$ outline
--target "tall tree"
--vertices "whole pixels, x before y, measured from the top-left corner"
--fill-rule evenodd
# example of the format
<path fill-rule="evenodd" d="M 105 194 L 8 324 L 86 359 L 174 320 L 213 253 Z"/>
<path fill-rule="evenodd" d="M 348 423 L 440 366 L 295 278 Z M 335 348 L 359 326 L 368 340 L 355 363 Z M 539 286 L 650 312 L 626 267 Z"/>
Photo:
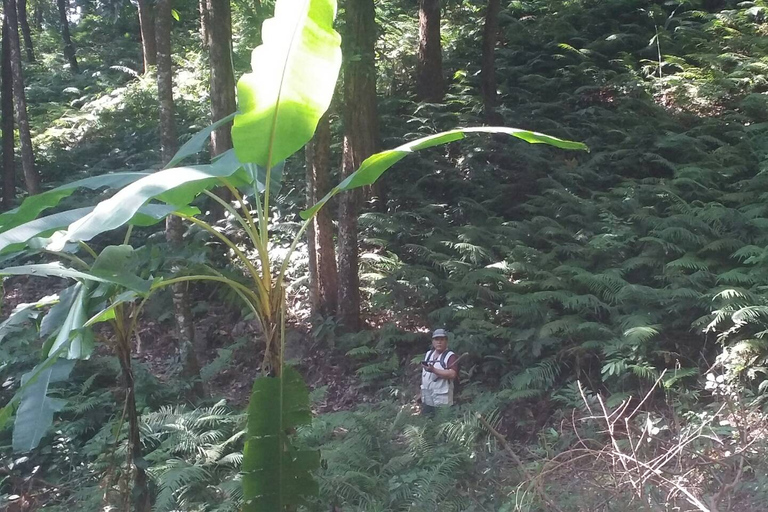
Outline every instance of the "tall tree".
<path fill-rule="evenodd" d="M 236 111 L 235 80 L 233 69 L 231 52 L 232 36 L 231 6 L 229 0 L 207 0 L 206 16 L 210 67 L 210 84 L 211 112 L 214 122 Z M 216 156 L 232 148 L 231 122 L 214 131 L 211 137 L 211 143 L 212 155 Z"/>
<path fill-rule="evenodd" d="M 43 6 L 41 1 L 37 1 L 35 4 L 33 15 L 35 26 L 38 31 L 42 30 L 43 26 L 44 16 Z"/>
<path fill-rule="evenodd" d="M 163 164 L 168 164 L 178 148 L 176 127 L 174 117 L 175 108 L 173 93 L 173 73 L 171 39 L 172 16 L 171 11 L 172 0 L 158 0 L 156 7 L 156 23 L 157 73 L 161 154 Z M 194 327 L 188 290 L 186 283 L 180 283 L 172 287 L 175 318 L 177 329 L 178 348 L 181 362 L 181 374 L 189 382 L 194 383 L 191 389 L 192 395 L 199 396 L 203 393 L 199 377 L 199 364 L 194 347 Z M 166 223 L 166 238 L 170 246 L 175 250 L 179 250 L 183 245 L 184 228 L 180 218 L 175 216 L 168 216 Z"/>
<path fill-rule="evenodd" d="M 310 301 L 313 315 L 335 315 L 337 307 L 338 278 L 333 239 L 333 225 L 329 208 L 323 208 L 314 219 L 307 233 L 310 267 Z M 329 117 L 327 113 L 319 121 L 314 137 L 306 146 L 307 198 L 307 207 L 313 205 L 330 190 L 330 151 L 331 137 Z"/>
<path fill-rule="evenodd" d="M 30 195 L 37 194 L 40 188 L 40 178 L 35 167 L 34 155 L 27 111 L 18 27 L 16 0 L 4 0 L 4 11 L 8 24 L 11 69 L 12 75 L 15 116 L 19 131 L 22 166 L 26 187 Z"/>
<path fill-rule="evenodd" d="M 69 63 L 71 71 L 74 73 L 79 73 L 79 66 L 77 61 L 75 48 L 70 35 L 68 15 L 68 4 L 67 0 L 57 0 L 63 45 L 63 52 L 65 57 Z"/>
<path fill-rule="evenodd" d="M 27 11 L 27 0 L 18 0 L 18 18 L 24 42 L 28 62 L 35 62 L 35 57 L 34 53 L 30 27 L 28 22 Z"/>
<path fill-rule="evenodd" d="M 229 0 L 200 0 L 201 10 L 201 23 L 205 25 L 204 30 L 201 24 L 201 34 L 208 52 L 210 71 L 210 78 L 209 87 L 211 102 L 211 116 L 214 122 L 226 116 L 237 110 L 235 80 L 232 61 L 232 30 L 231 5 Z M 214 131 L 211 135 L 211 156 L 217 156 L 233 148 L 231 132 L 232 123 L 230 122 Z M 213 203 L 211 207 L 212 217 L 217 218 L 223 217 L 224 209 L 217 203 Z M 222 186 L 214 192 L 224 200 L 231 200 L 231 192 Z"/>
<path fill-rule="evenodd" d="M 157 57 L 155 31 L 154 10 L 152 4 L 149 0 L 137 0 L 142 46 L 144 73 L 147 73 L 151 67 L 155 66 Z"/>
<path fill-rule="evenodd" d="M 12 208 L 15 199 L 16 173 L 14 153 L 15 143 L 13 105 L 13 78 L 11 69 L 9 32 L 7 19 L 4 16 L 2 34 L 1 86 L 0 93 L 0 103 L 1 107 L 0 122 L 2 133 L 3 163 L 3 209 L 7 210 Z"/>
<path fill-rule="evenodd" d="M 342 176 L 347 177 L 359 167 L 363 160 L 378 150 L 378 119 L 376 99 L 376 74 L 374 49 L 377 35 L 373 0 L 348 0 L 346 8 L 344 51 L 345 58 L 344 85 L 344 131 Z M 339 210 L 338 291 L 338 317 L 348 331 L 358 330 L 360 326 L 360 302 L 358 264 L 358 212 L 360 205 L 360 190 L 355 190 L 341 196 Z"/>
<path fill-rule="evenodd" d="M 154 33 L 156 38 L 155 45 L 157 52 L 156 56 L 159 109 L 159 120 L 161 151 L 161 157 L 163 164 L 169 162 L 177 150 L 177 136 L 174 116 L 175 108 L 173 94 L 173 73 L 171 39 L 171 0 L 157 0 L 155 16 L 156 24 Z"/>
<path fill-rule="evenodd" d="M 208 38 L 208 30 L 207 9 L 207 0 L 198 0 L 198 6 L 200 17 L 200 36 L 203 45 L 206 49 L 209 43 Z"/>
<path fill-rule="evenodd" d="M 486 12 L 482 43 L 481 76 L 481 91 L 484 107 L 484 116 L 487 122 L 494 123 L 498 122 L 496 110 L 497 102 L 497 86 L 495 72 L 495 48 L 497 41 L 499 26 L 499 22 L 500 0 L 488 0 L 488 4 Z"/>
<path fill-rule="evenodd" d="M 440 0 L 419 0 L 419 42 L 417 56 L 417 95 L 420 100 L 432 102 L 441 102 L 444 96 L 444 88 L 442 72 L 442 56 L 440 22 Z"/>

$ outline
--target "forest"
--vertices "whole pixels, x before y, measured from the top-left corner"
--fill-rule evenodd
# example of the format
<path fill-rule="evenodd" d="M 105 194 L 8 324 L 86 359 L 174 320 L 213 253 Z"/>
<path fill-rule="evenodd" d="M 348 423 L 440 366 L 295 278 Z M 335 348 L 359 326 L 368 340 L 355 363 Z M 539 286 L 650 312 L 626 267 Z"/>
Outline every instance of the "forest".
<path fill-rule="evenodd" d="M 768 510 L 768 238 L 768 133 L 768 2 L 754 0 L 4 0 L 0 71 L 0 282 L 0 510 L 191 512 L 579 512 Z M 443 329 L 454 358 L 438 363 L 450 374 L 453 404 L 424 415 L 425 380 L 439 374 L 431 350 Z"/>

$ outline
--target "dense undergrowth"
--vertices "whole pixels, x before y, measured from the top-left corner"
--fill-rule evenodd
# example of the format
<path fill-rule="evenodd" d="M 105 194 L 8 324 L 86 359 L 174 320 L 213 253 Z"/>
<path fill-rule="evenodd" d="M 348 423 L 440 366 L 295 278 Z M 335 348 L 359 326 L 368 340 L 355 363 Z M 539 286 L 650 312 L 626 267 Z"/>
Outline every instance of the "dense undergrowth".
<path fill-rule="evenodd" d="M 336 336 L 334 319 L 322 319 L 310 330 L 299 299 L 293 309 L 299 330 L 309 331 L 313 348 L 333 354 L 378 404 L 318 415 L 312 426 L 300 429 L 302 443 L 322 449 L 321 495 L 309 510 L 556 510 L 660 510 L 695 506 L 683 489 L 712 510 L 760 510 L 766 498 L 763 415 L 768 304 L 765 300 L 768 131 L 766 9 L 760 2 L 685 4 L 614 0 L 599 2 L 511 2 L 502 9 L 502 35 L 496 58 L 503 123 L 589 143 L 591 153 L 576 156 L 490 138 L 463 142 L 404 161 L 387 181 L 387 211 L 363 213 L 363 271 L 369 331 Z M 45 57 L 30 70 L 29 99 L 39 164 L 48 184 L 117 169 L 143 169 L 157 164 L 154 82 L 131 73 L 140 67 L 138 42 L 126 39 L 104 53 L 97 26 L 86 19 L 78 29 L 84 74 L 57 73 L 55 57 Z M 77 505 L 95 511 L 128 483 L 114 462 L 125 458 L 114 360 L 103 355 L 77 368 L 77 380 L 57 390 L 68 402 L 46 444 L 25 458 L 9 455 L 9 431 L 0 433 L 4 450 L 1 501 L 23 499 L 58 511 Z M 235 404 L 178 405 L 182 383 L 161 382 L 144 366 L 137 377 L 149 469 L 159 510 L 237 510 L 241 499 L 238 474 L 244 417 Z M 416 135 L 482 122 L 478 70 L 483 5 L 450 3 L 444 21 L 446 65 L 453 79 L 444 105 L 414 103 L 410 93 L 416 24 L 410 7 L 381 4 L 379 103 L 385 148 Z M 469 354 L 463 365 L 462 404 L 432 422 L 413 415 L 414 371 L 411 362 L 425 350 L 426 330 L 437 325 L 451 330 L 453 351 Z M 178 124 L 191 132 L 207 123 L 201 54 L 185 33 L 177 59 Z M 3 342 L 0 375 L 9 385 L 35 363 L 28 347 L 39 346 L 34 327 L 24 326 Z M 289 205 L 280 215 L 288 231 L 301 205 L 302 169 L 297 160 L 282 190 Z M 56 54 L 56 32 L 37 35 L 41 55 Z M 665 462 L 650 476 L 622 465 L 620 452 L 639 468 Z M 208 367 L 210 375 L 233 363 L 226 350 Z M 242 34 L 253 34 L 248 11 L 238 11 Z M 194 230 L 203 258 L 215 253 Z M 497 437 L 479 422 L 478 413 L 499 431 Z M 303 259 L 290 273 L 300 278 Z M 312 359 L 296 356 L 300 367 Z"/>

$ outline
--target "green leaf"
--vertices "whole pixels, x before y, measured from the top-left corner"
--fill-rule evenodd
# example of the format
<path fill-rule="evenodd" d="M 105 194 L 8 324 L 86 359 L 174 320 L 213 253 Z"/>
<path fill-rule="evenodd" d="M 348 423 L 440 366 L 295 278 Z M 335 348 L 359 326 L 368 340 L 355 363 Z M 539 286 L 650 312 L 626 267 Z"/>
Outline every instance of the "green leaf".
<path fill-rule="evenodd" d="M 73 279 L 81 281 L 93 281 L 103 283 L 119 285 L 140 293 L 144 293 L 148 292 L 151 285 L 150 281 L 132 279 L 136 276 L 115 276 L 108 272 L 100 272 L 88 273 L 64 267 L 61 263 L 55 262 L 44 264 L 33 264 L 0 269 L 0 276 L 5 275 L 26 275 L 42 277 L 55 277 Z"/>
<path fill-rule="evenodd" d="M 127 291 L 120 294 L 113 299 L 108 307 L 92 316 L 84 325 L 84 327 L 89 327 L 97 323 L 107 321 L 115 318 L 115 314 L 114 310 L 120 305 L 132 302 L 141 296 L 136 293 L 131 291 Z"/>
<path fill-rule="evenodd" d="M 588 147 L 583 143 L 564 140 L 536 132 L 505 127 L 474 127 L 453 130 L 432 135 L 404 144 L 394 149 L 385 151 L 372 155 L 363 162 L 358 170 L 345 179 L 317 203 L 310 208 L 301 212 L 301 218 L 308 219 L 315 215 L 320 208 L 339 192 L 350 190 L 375 183 L 383 173 L 405 157 L 417 151 L 463 139 L 467 133 L 504 133 L 533 144 L 548 144 L 562 149 L 583 150 L 588 151 Z"/>
<path fill-rule="evenodd" d="M 93 211 L 94 207 L 87 207 L 67 211 L 36 219 L 8 230 L 0 234 L 0 254 L 7 254 L 24 250 L 28 242 L 35 237 L 41 237 L 50 236 L 58 230 L 66 228 L 73 223 L 81 219 Z M 150 204 L 142 207 L 131 220 L 131 224 L 143 227 L 151 226 L 162 220 L 174 211 L 180 211 L 190 216 L 199 213 L 199 209 L 192 207 L 178 208 L 174 206 L 157 204 Z"/>
<path fill-rule="evenodd" d="M 98 277 L 105 278 L 130 290 L 143 291 L 148 291 L 149 281 L 145 281 L 135 275 L 139 265 L 138 258 L 133 247 L 129 245 L 119 245 L 115 246 L 108 246 L 103 249 L 94 262 L 89 272 Z"/>
<path fill-rule="evenodd" d="M 40 324 L 39 337 L 45 339 L 57 332 L 65 321 L 77 294 L 79 282 L 63 290 L 59 294 L 58 301 L 54 304 L 43 318 Z"/>
<path fill-rule="evenodd" d="M 64 228 L 83 217 L 92 211 L 94 207 L 87 207 L 62 212 L 30 221 L 8 230 L 0 234 L 0 254 L 13 252 L 23 249 L 28 241 L 33 237 L 50 235 L 55 231 Z"/>
<path fill-rule="evenodd" d="M 87 303 L 89 296 L 88 287 L 82 283 L 77 283 L 73 289 L 74 296 L 69 304 L 69 309 L 66 316 L 50 349 L 50 353 L 57 353 L 60 348 L 68 345 L 68 351 L 66 355 L 67 359 L 87 359 L 93 351 L 93 332 L 89 329 L 83 329 L 86 319 Z"/>
<path fill-rule="evenodd" d="M 259 377 L 254 384 L 248 410 L 248 421 L 242 470 L 243 474 L 244 512 L 281 512 L 288 505 L 297 505 L 303 503 L 304 497 L 317 494 L 318 486 L 310 473 L 319 467 L 320 460 L 319 451 L 294 449 L 289 442 L 288 433 L 298 426 L 309 424 L 311 420 L 308 389 L 297 371 L 290 367 L 285 367 L 281 377 Z"/>
<path fill-rule="evenodd" d="M 240 160 L 269 168 L 296 152 L 311 139 L 319 120 L 330 104 L 341 63 L 341 38 L 333 28 L 336 6 L 336 0 L 303 0 L 299 1 L 279 0 L 276 4 L 274 17 L 265 21 L 262 27 L 263 44 L 253 50 L 251 62 L 253 72 L 245 75 L 238 82 L 239 113 L 235 118 L 232 132 L 234 147 Z"/>
<path fill-rule="evenodd" d="M 180 17 L 179 12 L 175 9 L 171 9 L 171 14 L 172 16 L 177 22 L 180 21 Z"/>
<path fill-rule="evenodd" d="M 74 365 L 73 360 L 60 359 L 57 355 L 53 361 L 48 360 L 21 377 L 20 403 L 16 416 L 13 433 L 12 445 L 15 452 L 28 452 L 35 448 L 51 425 L 53 418 L 53 413 L 61 410 L 65 404 L 63 400 L 47 397 L 49 384 L 60 382 L 67 379 Z"/>
<path fill-rule="evenodd" d="M 237 168 L 242 167 L 248 184 L 255 184 L 255 190 L 259 193 L 263 193 L 266 189 L 266 182 L 267 172 L 265 168 L 256 164 L 248 163 L 244 163 L 239 160 L 234 149 L 231 149 L 218 156 L 213 165 L 220 166 L 224 168 Z M 270 172 L 270 195 L 276 195 L 279 191 L 281 187 L 285 161 L 281 161 L 274 165 Z"/>
<path fill-rule="evenodd" d="M 255 164 L 245 164 L 245 169 L 253 178 L 258 193 L 264 193 L 267 186 L 266 184 L 267 172 L 266 168 Z M 277 195 L 281 188 L 283 173 L 285 165 L 285 161 L 283 160 L 272 167 L 269 173 L 270 175 L 270 195 Z"/>
<path fill-rule="evenodd" d="M 21 326 L 36 315 L 38 310 L 42 308 L 56 303 L 60 299 L 55 295 L 45 297 L 34 303 L 23 303 L 16 306 L 7 319 L 0 324 L 0 341 L 10 334 L 17 331 Z"/>
<path fill-rule="evenodd" d="M 176 167 L 183 160 L 200 152 L 204 149 L 207 142 L 211 134 L 220 127 L 232 121 L 237 113 L 233 113 L 217 121 L 211 125 L 201 130 L 194 135 L 179 149 L 166 166 L 166 168 Z"/>
<path fill-rule="evenodd" d="M 92 190 L 97 190 L 101 188 L 120 188 L 150 174 L 150 172 L 127 172 L 125 173 L 117 173 L 91 177 L 69 183 L 48 191 L 29 197 L 16 209 L 0 214 L 0 232 L 4 232 L 10 229 L 28 222 L 36 218 L 40 212 L 57 205 L 63 199 L 69 196 L 79 188 L 86 188 Z"/>
<path fill-rule="evenodd" d="M 147 176 L 123 188 L 112 197 L 98 204 L 92 212 L 70 226 L 67 232 L 56 238 L 49 248 L 57 251 L 70 241 L 87 241 L 97 235 L 117 228 L 131 221 L 148 200 L 155 198 L 168 204 L 177 206 L 186 205 L 204 190 L 221 184 L 223 178 L 231 177 L 240 170 L 242 175 L 230 181 L 235 185 L 248 182 L 239 162 L 219 162 L 214 164 L 166 169 Z"/>
<path fill-rule="evenodd" d="M 186 215 L 195 215 L 200 213 L 198 208 L 191 206 L 187 206 L 179 207 L 171 205 L 155 204 L 147 204 L 140 208 L 134 216 L 130 219 L 129 224 L 141 227 L 146 227 L 154 225 L 163 220 L 171 214 L 175 212 L 183 213 Z"/>

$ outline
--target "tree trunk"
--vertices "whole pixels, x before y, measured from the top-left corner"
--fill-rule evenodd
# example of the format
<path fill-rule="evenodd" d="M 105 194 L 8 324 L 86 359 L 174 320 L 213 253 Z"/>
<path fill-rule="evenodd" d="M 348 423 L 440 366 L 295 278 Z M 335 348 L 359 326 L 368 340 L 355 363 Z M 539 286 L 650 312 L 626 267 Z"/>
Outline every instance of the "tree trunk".
<path fill-rule="evenodd" d="M 365 158 L 376 152 L 378 143 L 378 118 L 376 100 L 376 73 L 374 55 L 376 35 L 374 0 L 348 0 L 346 10 L 346 36 L 344 50 L 346 59 L 344 81 L 344 132 L 342 176 L 347 177 L 357 169 Z M 340 195 L 339 219 L 338 294 L 338 316 L 345 329 L 353 331 L 360 329 L 360 305 L 358 255 L 358 238 L 357 219 L 361 193 L 358 189 Z"/>
<path fill-rule="evenodd" d="M 484 115 L 486 122 L 493 123 L 498 123 L 498 116 L 496 112 L 497 100 L 497 86 L 495 72 L 495 48 L 497 41 L 499 26 L 499 22 L 500 0 L 488 0 L 482 43 L 481 76 L 481 91 L 484 107 Z"/>
<path fill-rule="evenodd" d="M 15 144 L 13 107 L 13 78 L 11 69 L 9 32 L 7 19 L 4 18 L 2 34 L 2 49 L 1 74 L 2 82 L 0 91 L 1 119 L 3 158 L 3 210 L 13 209 L 15 199 L 16 175 L 14 152 Z"/>
<path fill-rule="evenodd" d="M 161 157 L 163 164 L 169 162 L 177 150 L 177 136 L 174 115 L 175 108 L 173 94 L 173 74 L 171 40 L 171 0 L 157 0 L 155 13 L 156 27 L 154 32 L 156 37 L 155 47 L 157 51 L 156 59 L 159 108 L 159 124 L 161 148 Z"/>
<path fill-rule="evenodd" d="M 236 111 L 235 81 L 232 62 L 231 51 L 232 32 L 231 27 L 231 8 L 229 0 L 207 0 L 207 12 L 210 64 L 210 91 L 212 120 L 216 121 Z M 229 123 L 214 131 L 211 137 L 212 155 L 216 156 L 232 148 L 231 128 L 233 124 Z"/>
<path fill-rule="evenodd" d="M 144 68 L 144 73 L 148 72 L 150 68 L 156 65 L 156 55 L 157 57 L 155 31 L 154 14 L 151 3 L 147 0 L 138 0 L 138 13 L 140 25 Z"/>
<path fill-rule="evenodd" d="M 157 57 L 156 61 L 159 105 L 159 120 L 161 147 L 161 156 L 163 164 L 167 164 L 178 149 L 176 129 L 174 117 L 173 78 L 171 35 L 172 16 L 171 11 L 172 0 L 158 0 L 156 7 L 156 41 Z M 181 376 L 192 385 L 190 389 L 192 397 L 200 397 L 203 393 L 199 372 L 200 367 L 194 348 L 194 328 L 189 295 L 186 283 L 180 283 L 172 286 L 174 313 L 176 323 L 178 348 L 181 364 Z M 177 251 L 182 247 L 184 229 L 181 219 L 175 216 L 169 216 L 166 220 L 166 238 L 173 251 Z"/>
<path fill-rule="evenodd" d="M 440 0 L 419 0 L 419 43 L 417 55 L 417 95 L 421 101 L 442 102 L 444 94 L 444 89 L 442 73 L 442 60 L 440 26 Z"/>
<path fill-rule="evenodd" d="M 231 4 L 229 0 L 200 0 L 206 2 L 204 20 L 207 24 L 206 34 L 210 68 L 210 81 L 211 117 L 214 122 L 234 112 L 237 108 L 235 90 L 235 81 L 231 53 L 232 37 Z M 222 154 L 233 147 L 231 132 L 232 123 L 230 122 L 214 131 L 211 135 L 211 155 L 216 156 Z M 212 203 L 211 208 L 212 216 L 217 219 L 223 217 L 224 209 L 217 203 Z M 226 188 L 220 187 L 214 191 L 218 196 L 226 201 L 231 201 L 231 194 Z"/>
<path fill-rule="evenodd" d="M 30 27 L 28 22 L 27 13 L 27 0 L 18 0 L 18 18 L 25 45 L 25 48 L 28 62 L 35 62 L 35 57 L 34 53 Z"/>
<path fill-rule="evenodd" d="M 140 430 L 140 420 L 136 405 L 134 376 L 132 370 L 131 342 L 126 333 L 119 329 L 115 329 L 116 339 L 115 349 L 122 371 L 123 387 L 125 394 L 125 414 L 129 423 L 128 440 L 128 462 L 133 472 L 133 487 L 128 501 L 133 501 L 133 509 L 137 512 L 151 512 L 151 496 L 149 490 L 148 479 L 144 467 Z M 130 319 L 126 317 L 123 323 L 130 324 Z M 123 314 L 122 309 L 118 309 L 116 314 Z"/>
<path fill-rule="evenodd" d="M 71 39 L 69 28 L 69 23 L 67 11 L 68 9 L 67 0 L 57 0 L 63 43 L 63 52 L 65 57 L 69 63 L 71 71 L 76 74 L 79 73 L 79 67 L 76 57 L 76 53 L 74 45 Z"/>
<path fill-rule="evenodd" d="M 42 2 L 38 1 L 35 5 L 34 12 L 34 21 L 36 30 L 40 31 L 43 29 L 44 13 L 42 6 Z"/>
<path fill-rule="evenodd" d="M 200 35 L 203 48 L 207 48 L 209 44 L 208 33 L 208 27 L 209 23 L 207 19 L 207 0 L 199 0 L 200 25 Z"/>
<path fill-rule="evenodd" d="M 338 278 L 333 239 L 333 227 L 330 209 L 324 208 L 319 211 L 307 233 L 310 265 L 310 299 L 313 315 L 325 316 L 334 315 L 337 308 Z M 307 196 L 307 207 L 313 205 L 330 190 L 330 148 L 331 138 L 329 117 L 327 113 L 319 121 L 314 137 L 306 146 Z"/>
<path fill-rule="evenodd" d="M 16 120 L 19 130 L 23 173 L 28 193 L 32 196 L 40 191 L 40 178 L 35 167 L 34 156 L 29 123 L 27 112 L 18 28 L 16 0 L 4 0 L 4 8 L 8 23 L 11 68 L 13 80 L 13 92 Z"/>

